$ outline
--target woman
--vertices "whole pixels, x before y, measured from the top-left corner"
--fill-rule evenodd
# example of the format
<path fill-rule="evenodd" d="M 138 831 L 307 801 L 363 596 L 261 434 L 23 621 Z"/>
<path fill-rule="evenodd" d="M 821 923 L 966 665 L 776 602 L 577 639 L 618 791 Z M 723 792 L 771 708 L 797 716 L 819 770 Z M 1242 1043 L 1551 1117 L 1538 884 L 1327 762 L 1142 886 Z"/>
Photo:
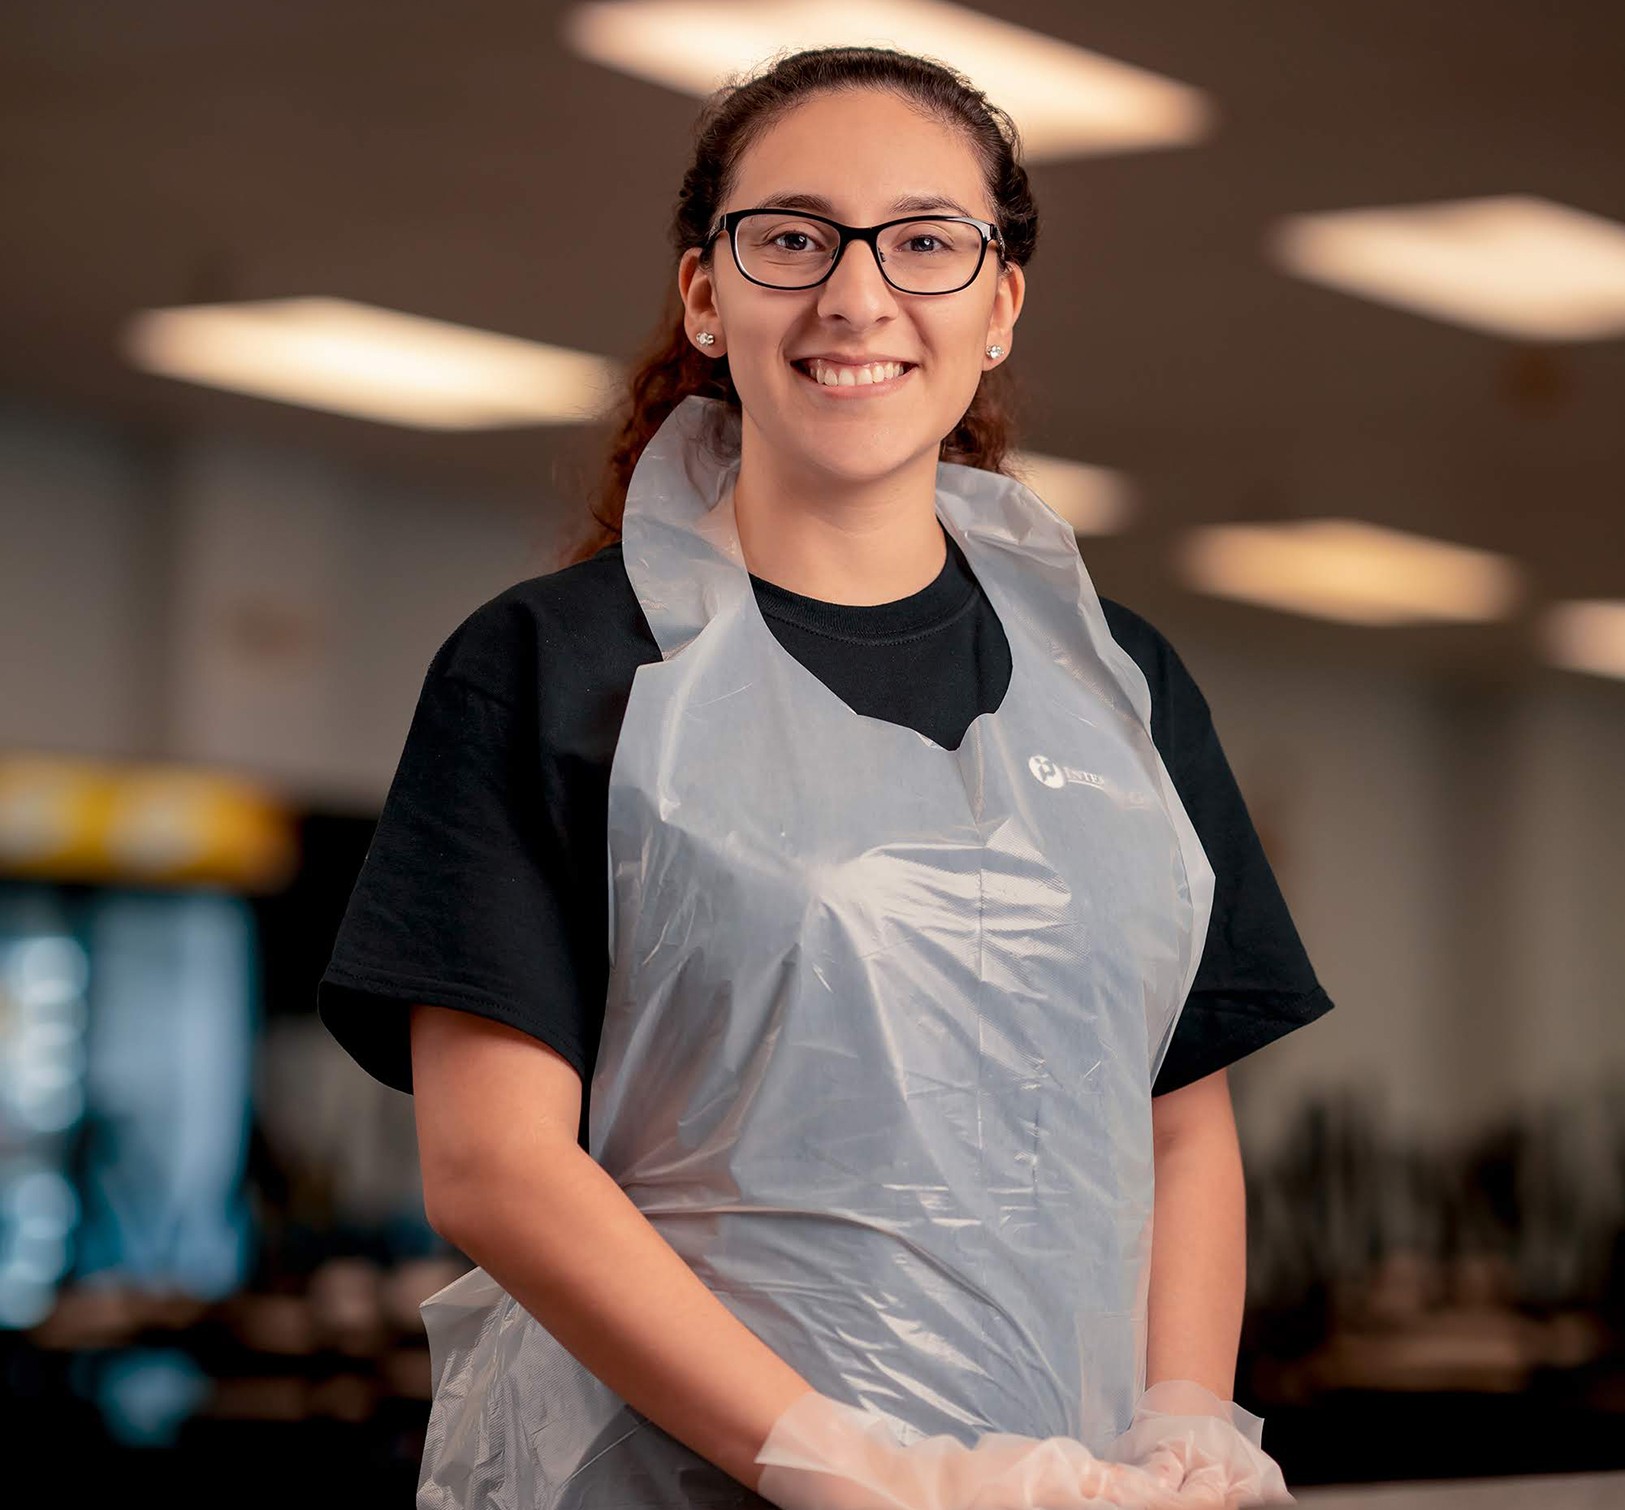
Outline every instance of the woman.
<path fill-rule="evenodd" d="M 320 995 L 324 1020 L 369 1071 L 415 1094 L 429 1220 L 479 1266 L 424 1305 L 437 1380 L 419 1506 L 743 1505 L 928 1507 L 1213 1504 L 1288 1497 L 1251 1416 L 1229 1401 L 1242 1302 L 1243 1187 L 1223 1066 L 1326 1010 L 1193 684 L 1156 631 L 1093 593 L 1069 528 L 1000 468 L 1009 442 L 990 379 L 1011 352 L 1037 220 L 1010 123 L 955 73 L 905 54 L 839 48 L 794 55 L 710 103 L 676 213 L 680 311 L 633 381 L 600 521 L 621 540 L 472 614 L 439 651 Z"/>

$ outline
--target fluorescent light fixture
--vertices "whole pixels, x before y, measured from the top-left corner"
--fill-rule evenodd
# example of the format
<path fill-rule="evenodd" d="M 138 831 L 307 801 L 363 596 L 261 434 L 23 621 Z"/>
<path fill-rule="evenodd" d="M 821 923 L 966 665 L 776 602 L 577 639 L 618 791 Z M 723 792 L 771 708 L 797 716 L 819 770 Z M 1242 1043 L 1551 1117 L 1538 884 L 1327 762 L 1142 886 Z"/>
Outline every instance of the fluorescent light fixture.
<path fill-rule="evenodd" d="M 1502 556 L 1351 520 L 1322 519 L 1263 525 L 1225 525 L 1194 530 L 1184 543 L 1178 564 L 1187 582 L 1202 592 L 1310 616 L 1369 626 L 1437 621 L 1472 622 L 1503 618 L 1522 592 L 1516 567 Z"/>
<path fill-rule="evenodd" d="M 1432 317 L 1519 339 L 1563 342 L 1625 335 L 1625 225 L 1536 197 L 1502 196 L 1417 205 L 1352 210 L 1290 217 L 1272 229 L 1267 249 L 1285 269 L 1306 279 Z"/>
<path fill-rule="evenodd" d="M 1558 604 L 1549 610 L 1543 622 L 1542 633 L 1548 656 L 1556 664 L 1571 670 L 1625 679 L 1625 600 L 1580 600 Z"/>
<path fill-rule="evenodd" d="M 312 408 L 424 429 L 465 430 L 590 420 L 605 410 L 620 372 L 614 363 L 599 356 L 336 298 L 303 297 L 149 310 L 134 315 L 122 334 L 123 351 L 139 367 L 161 375 Z"/>
<path fill-rule="evenodd" d="M 706 96 L 730 75 L 756 67 L 780 52 L 829 45 L 884 45 L 932 56 L 964 72 L 1018 122 L 1029 161 L 1189 145 L 1207 135 L 1213 114 L 1204 93 L 1182 83 L 944 0 L 607 0 L 577 6 L 565 19 L 565 38 L 579 53 L 602 65 L 693 95 Z"/>
<path fill-rule="evenodd" d="M 1063 458 L 1024 451 L 1010 457 L 1011 467 L 1025 484 L 1080 534 L 1099 535 L 1114 533 L 1124 528 L 1133 508 L 1132 491 L 1127 478 L 1119 472 Z"/>

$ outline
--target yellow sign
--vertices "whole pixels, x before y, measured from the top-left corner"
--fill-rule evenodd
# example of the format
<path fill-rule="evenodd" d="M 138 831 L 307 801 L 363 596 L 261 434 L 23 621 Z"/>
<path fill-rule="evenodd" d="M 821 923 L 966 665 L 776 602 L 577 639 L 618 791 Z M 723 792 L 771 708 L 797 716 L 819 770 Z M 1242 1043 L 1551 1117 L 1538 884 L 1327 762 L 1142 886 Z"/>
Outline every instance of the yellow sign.
<path fill-rule="evenodd" d="M 286 883 L 298 861 L 292 815 L 270 793 L 240 776 L 184 766 L 126 765 L 74 757 L 28 755 L 0 757 L 0 873 L 41 879 L 163 884 L 216 884 L 247 892 L 273 890 Z"/>

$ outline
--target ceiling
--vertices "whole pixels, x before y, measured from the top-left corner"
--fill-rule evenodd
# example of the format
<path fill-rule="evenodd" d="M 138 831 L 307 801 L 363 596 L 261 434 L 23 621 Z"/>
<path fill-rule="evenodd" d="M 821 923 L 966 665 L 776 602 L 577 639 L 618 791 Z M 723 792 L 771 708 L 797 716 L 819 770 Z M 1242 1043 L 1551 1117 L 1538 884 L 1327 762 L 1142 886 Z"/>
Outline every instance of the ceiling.
<path fill-rule="evenodd" d="M 1283 213 L 1495 193 L 1526 192 L 1625 221 L 1625 7 L 1612 0 L 1541 4 L 1494 0 L 1251 0 L 1243 6 L 1167 0 L 985 0 L 984 10 L 1200 87 L 1213 98 L 1219 125 L 1203 146 L 1038 165 L 1042 234 L 1011 362 L 1026 395 L 1026 444 L 1133 473 L 1143 506 L 1127 536 L 1085 545 L 1101 588 L 1195 631 L 1310 642 L 1332 653 L 1483 670 L 1527 657 L 1527 621 L 1486 629 L 1361 631 L 1191 600 L 1171 581 L 1168 546 L 1192 522 L 1345 514 L 1512 553 L 1530 569 L 1534 598 L 1625 595 L 1625 340 L 1532 350 L 1298 282 L 1273 271 L 1259 252 L 1265 229 Z M 132 372 L 116 356 L 113 333 L 133 308 L 323 292 L 625 358 L 649 333 L 670 275 L 665 223 L 686 158 L 693 100 L 578 60 L 559 41 L 562 3 L 234 0 L 10 0 L 0 11 L 0 397 L 93 413 L 152 438 L 217 428 L 321 450 L 377 472 L 506 494 L 554 509 L 596 437 L 570 430 L 426 434 L 213 392 Z"/>

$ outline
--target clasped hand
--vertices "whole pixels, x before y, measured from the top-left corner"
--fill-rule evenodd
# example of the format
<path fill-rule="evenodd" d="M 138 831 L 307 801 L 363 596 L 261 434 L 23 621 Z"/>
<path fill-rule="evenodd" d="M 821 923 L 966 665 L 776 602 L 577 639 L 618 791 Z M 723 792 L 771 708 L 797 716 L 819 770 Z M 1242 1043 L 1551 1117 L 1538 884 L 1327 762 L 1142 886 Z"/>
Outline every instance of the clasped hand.
<path fill-rule="evenodd" d="M 1232 1401 L 1222 1400 L 1204 1386 L 1188 1380 L 1166 1380 L 1150 1386 L 1137 1403 L 1130 1427 L 1116 1438 L 1106 1453 L 1113 1461 L 1137 1466 L 1175 1497 L 1169 1502 L 1188 1510 L 1235 1510 L 1239 1507 L 1294 1503 L 1278 1465 L 1261 1447 L 1263 1420 Z"/>
<path fill-rule="evenodd" d="M 783 1510 L 1096 1510 L 1195 1510 L 1255 1503 L 1236 1496 L 1247 1490 L 1253 1460 L 1236 1454 L 1217 1429 L 1230 1423 L 1209 1415 L 1210 1426 L 1191 1434 L 1183 1418 L 1163 1412 L 1136 1413 L 1135 1423 L 1102 1458 L 1074 1438 L 988 1433 L 970 1447 L 945 1434 L 905 1443 L 883 1414 L 846 1405 L 812 1390 L 795 1401 L 774 1424 L 755 1461 L 763 1466 L 758 1492 Z M 1283 1483 L 1274 1502 L 1291 1501 Z M 1232 1478 L 1231 1463 L 1241 1463 L 1242 1472 Z"/>

